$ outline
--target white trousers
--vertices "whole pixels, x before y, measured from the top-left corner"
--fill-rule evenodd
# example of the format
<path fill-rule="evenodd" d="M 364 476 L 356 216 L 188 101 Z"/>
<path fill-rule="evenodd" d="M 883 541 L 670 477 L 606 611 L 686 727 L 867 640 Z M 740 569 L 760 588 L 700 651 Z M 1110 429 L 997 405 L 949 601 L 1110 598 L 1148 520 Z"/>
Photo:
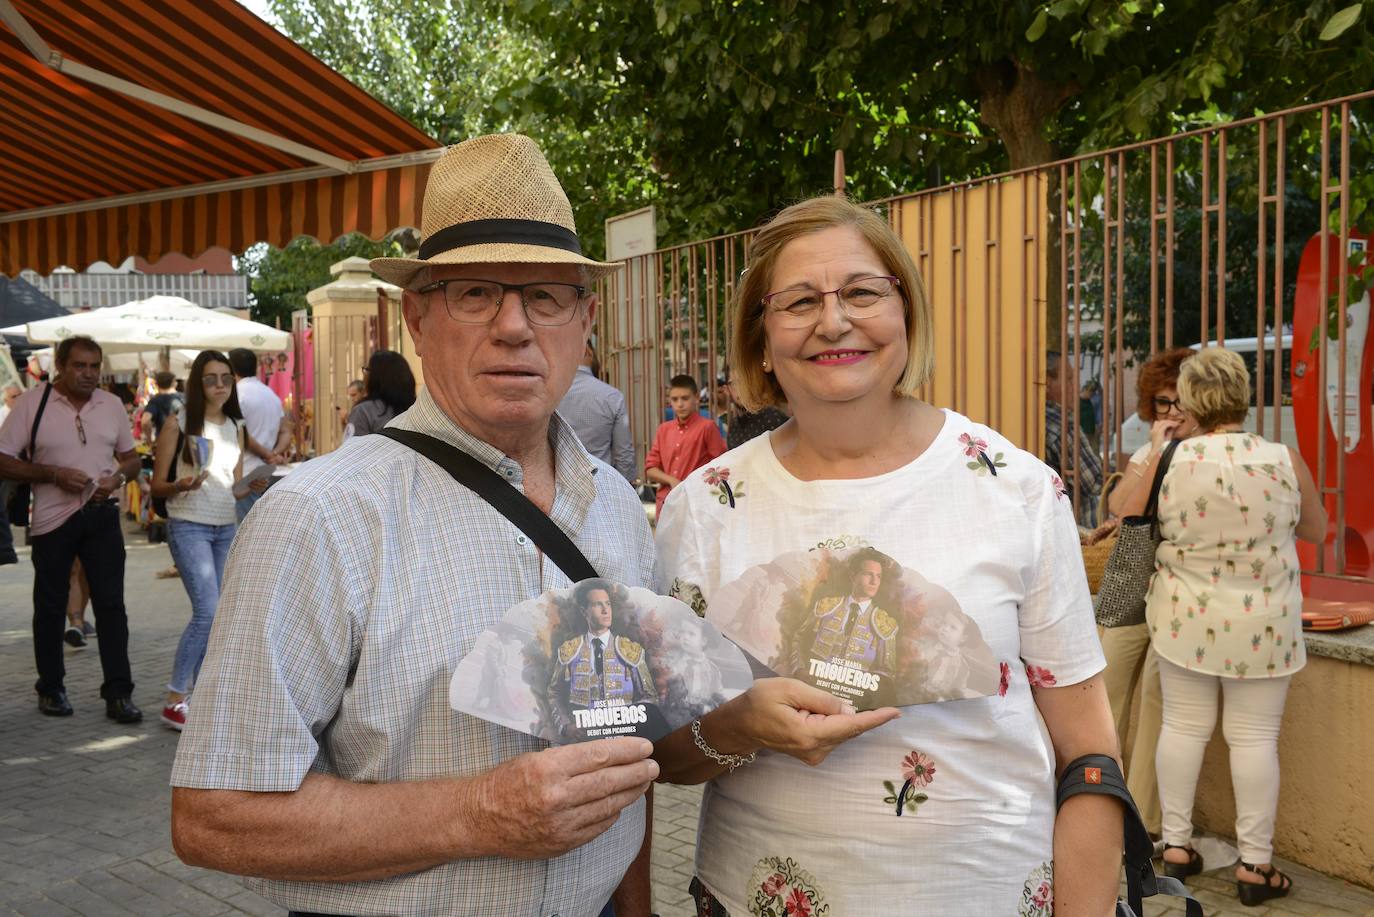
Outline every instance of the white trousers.
<path fill-rule="evenodd" d="M 1235 827 L 1241 861 L 1256 864 L 1270 863 L 1280 780 L 1277 740 L 1291 676 L 1245 680 L 1193 672 L 1161 658 L 1159 664 L 1163 701 L 1163 722 L 1156 758 L 1162 814 L 1162 834 L 1166 843 L 1183 846 L 1191 841 L 1194 798 L 1205 749 L 1216 725 L 1218 686 L 1225 698 L 1222 729 L 1230 754 L 1230 764 L 1237 817 Z"/>

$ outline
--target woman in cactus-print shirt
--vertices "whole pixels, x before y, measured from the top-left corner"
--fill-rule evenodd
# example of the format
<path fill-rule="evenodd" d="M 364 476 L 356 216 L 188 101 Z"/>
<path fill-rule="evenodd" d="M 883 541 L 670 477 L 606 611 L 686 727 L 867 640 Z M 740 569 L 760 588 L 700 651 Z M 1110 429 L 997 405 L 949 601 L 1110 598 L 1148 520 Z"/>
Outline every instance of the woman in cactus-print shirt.
<path fill-rule="evenodd" d="M 753 688 L 699 720 L 699 737 L 714 753 L 758 757 L 732 770 L 711 759 L 686 728 L 656 744 L 663 781 L 709 784 L 703 799 L 694 887 L 701 913 L 733 916 L 965 914 L 1070 915 L 1111 913 L 1121 859 L 1121 806 L 1106 796 L 1080 796 L 1055 810 L 1056 768 L 1087 752 L 1115 753 L 1116 742 L 1072 507 L 1051 469 L 992 430 L 915 398 L 931 367 L 930 310 L 913 264 L 883 219 L 840 198 L 826 197 L 788 207 L 756 236 L 738 300 L 731 358 L 736 395 L 751 408 L 786 401 L 793 419 L 698 469 L 668 496 L 657 528 L 658 584 L 702 608 L 745 571 L 789 552 L 871 546 L 951 595 L 999 661 L 1000 679 L 991 696 L 854 713 L 823 691 L 756 666 Z"/>
<path fill-rule="evenodd" d="M 1157 752 L 1166 870 L 1183 877 L 1206 868 L 1190 844 L 1193 798 L 1204 751 L 1215 727 L 1218 693 L 1225 694 L 1223 732 L 1230 748 L 1237 813 L 1236 831 L 1241 861 L 1235 872 L 1243 903 L 1253 904 L 1286 894 L 1292 882 L 1270 864 L 1279 782 L 1277 740 L 1290 678 L 1307 660 L 1300 623 L 1302 596 L 1296 537 L 1318 542 L 1325 536 L 1326 516 L 1310 473 L 1298 452 L 1241 429 L 1250 405 L 1250 378 L 1241 356 L 1214 346 L 1181 363 L 1177 394 L 1198 429 L 1177 447 L 1161 484 L 1159 505 L 1160 543 L 1147 599 L 1147 621 L 1154 650 L 1159 657 L 1164 717 Z M 1142 512 L 1148 488 L 1138 488 L 1122 508 L 1123 516 Z M 1160 459 L 1154 454 L 1142 474 L 1152 480 Z"/>

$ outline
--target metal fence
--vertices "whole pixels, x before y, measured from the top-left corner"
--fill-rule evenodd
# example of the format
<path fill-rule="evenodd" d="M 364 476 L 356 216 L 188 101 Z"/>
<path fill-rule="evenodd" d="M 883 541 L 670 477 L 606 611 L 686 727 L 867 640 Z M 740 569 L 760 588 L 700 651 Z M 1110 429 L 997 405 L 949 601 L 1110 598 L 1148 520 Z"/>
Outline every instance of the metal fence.
<path fill-rule="evenodd" d="M 1057 351 L 1101 390 L 1093 415 L 1099 434 L 1070 423 L 1066 436 L 1094 452 L 1109 470 L 1125 461 L 1118 430 L 1134 412 L 1136 366 L 1160 348 L 1224 342 L 1247 355 L 1255 389 L 1251 426 L 1259 434 L 1300 447 L 1324 495 L 1332 523 L 1327 549 L 1304 554 L 1304 568 L 1328 581 L 1369 581 L 1374 533 L 1374 497 L 1359 476 L 1374 478 L 1370 409 L 1374 345 L 1370 333 L 1366 236 L 1351 221 L 1374 222 L 1374 91 L 1067 159 L 1019 171 L 874 202 L 904 241 L 924 276 L 934 308 L 937 366 L 923 397 L 990 424 L 1027 449 L 1043 455 L 1046 351 Z M 717 409 L 715 378 L 725 367 L 733 290 L 748 260 L 751 231 L 667 248 L 628 260 L 627 269 L 601 282 L 598 348 L 607 380 L 626 393 L 641 459 L 663 414 L 665 381 L 679 371 L 695 375 Z M 1065 448 L 1065 471 L 1077 504 L 1096 499 L 1079 482 L 1073 449 Z"/>

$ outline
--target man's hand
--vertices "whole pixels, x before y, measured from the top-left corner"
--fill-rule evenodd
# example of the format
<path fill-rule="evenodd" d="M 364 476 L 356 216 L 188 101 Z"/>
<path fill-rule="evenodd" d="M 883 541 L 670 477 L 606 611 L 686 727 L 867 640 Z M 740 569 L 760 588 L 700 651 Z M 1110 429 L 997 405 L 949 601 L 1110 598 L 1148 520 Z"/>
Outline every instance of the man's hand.
<path fill-rule="evenodd" d="M 288 463 L 289 459 L 285 452 L 274 452 L 268 454 L 264 459 L 265 464 L 280 465 Z"/>
<path fill-rule="evenodd" d="M 90 475 L 79 469 L 66 467 L 57 469 L 54 482 L 65 492 L 80 495 L 91 480 Z"/>
<path fill-rule="evenodd" d="M 812 766 L 818 765 L 839 745 L 900 716 L 899 710 L 891 707 L 857 713 L 851 705 L 820 689 L 791 678 L 767 678 L 757 680 L 747 692 L 721 709 L 720 722 L 711 724 L 720 730 L 721 742 L 717 749 L 736 754 L 736 748 L 748 747 L 749 751 L 762 747 L 790 755 Z M 703 734 L 710 729 L 703 722 Z M 729 720 L 724 712 L 729 708 Z"/>
<path fill-rule="evenodd" d="M 91 502 L 101 502 L 106 500 L 122 486 L 121 475 L 117 473 L 102 477 L 97 480 L 97 487 L 91 498 Z"/>
<path fill-rule="evenodd" d="M 641 738 L 613 738 L 547 749 L 513 758 L 473 781 L 471 803 L 477 836 L 485 837 L 496 855 L 525 859 L 553 858 L 594 839 L 612 826 L 624 808 L 643 795 L 659 773 L 658 764 L 649 758 L 654 746 Z"/>

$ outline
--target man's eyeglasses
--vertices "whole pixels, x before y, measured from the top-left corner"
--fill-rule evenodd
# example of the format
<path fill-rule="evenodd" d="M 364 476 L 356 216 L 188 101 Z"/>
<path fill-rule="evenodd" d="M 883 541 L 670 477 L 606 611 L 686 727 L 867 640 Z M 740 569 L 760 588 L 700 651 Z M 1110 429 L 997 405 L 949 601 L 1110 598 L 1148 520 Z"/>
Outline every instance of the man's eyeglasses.
<path fill-rule="evenodd" d="M 533 325 L 562 326 L 571 321 L 587 291 L 585 287 L 568 283 L 547 282 L 512 284 L 476 279 L 451 279 L 435 282 L 416 291 L 423 296 L 441 290 L 446 308 L 453 321 L 471 324 L 486 324 L 495 319 L 508 292 L 518 291 L 527 320 Z"/>
<path fill-rule="evenodd" d="M 762 299 L 762 305 L 786 327 L 799 328 L 808 327 L 818 322 L 822 313 L 825 297 L 833 293 L 837 295 L 842 312 L 851 320 L 864 320 L 880 313 L 900 285 L 900 280 L 892 276 L 876 276 L 857 279 L 831 291 L 819 291 L 809 288 L 788 289 L 767 294 Z"/>
<path fill-rule="evenodd" d="M 1156 415 L 1166 415 L 1175 410 L 1179 413 L 1183 413 L 1181 402 L 1179 399 L 1172 399 L 1156 396 L 1153 400 L 1153 404 Z"/>
<path fill-rule="evenodd" d="M 220 385 L 227 387 L 233 387 L 235 379 L 233 373 L 225 373 L 223 374 L 209 374 L 203 375 L 202 380 L 203 387 L 208 388 Z"/>
<path fill-rule="evenodd" d="M 78 413 L 75 417 L 75 423 L 80 443 L 84 446 L 87 444 L 87 438 L 81 417 Z"/>

